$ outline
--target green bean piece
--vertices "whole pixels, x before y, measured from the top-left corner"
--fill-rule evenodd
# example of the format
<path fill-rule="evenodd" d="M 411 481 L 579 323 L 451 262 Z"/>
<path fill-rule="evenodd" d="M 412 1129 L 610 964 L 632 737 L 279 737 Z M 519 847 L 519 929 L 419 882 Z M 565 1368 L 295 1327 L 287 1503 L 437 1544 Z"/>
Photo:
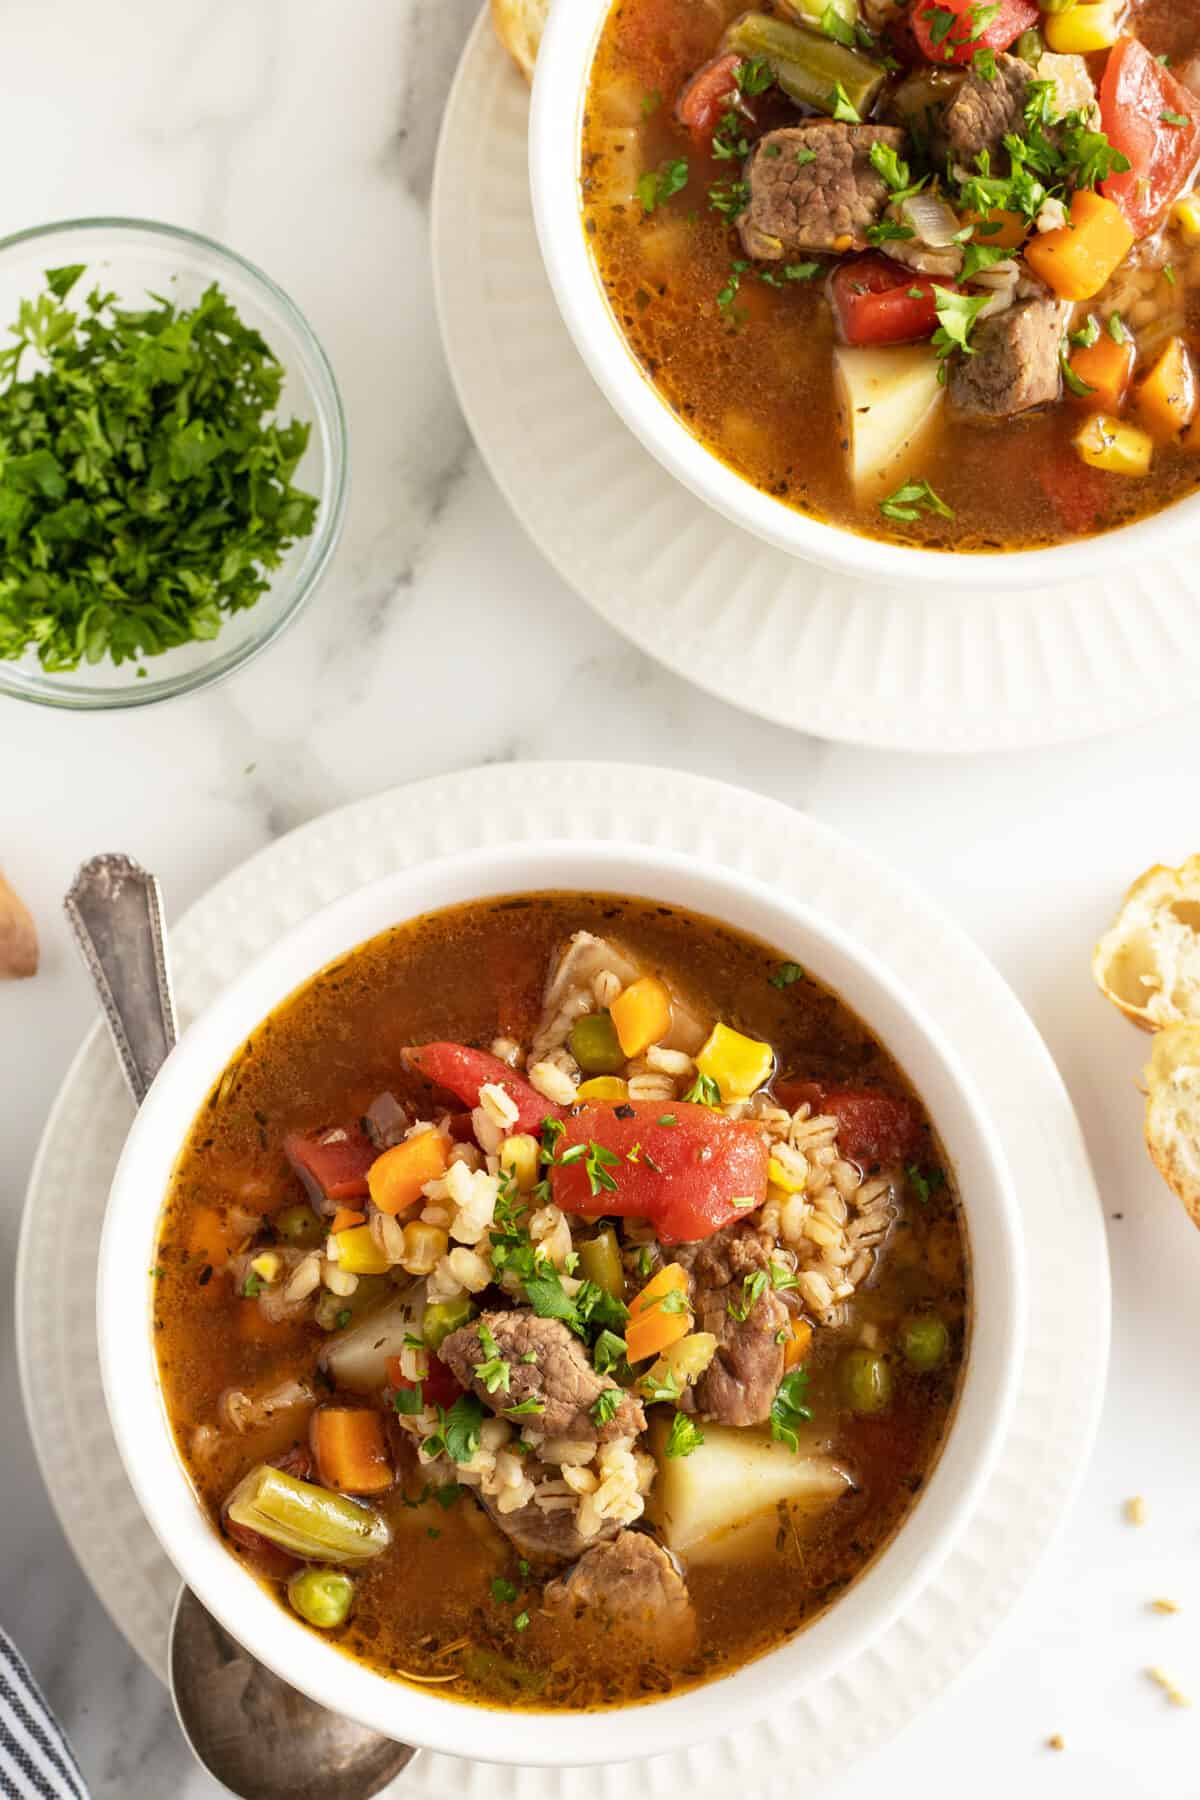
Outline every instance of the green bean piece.
<path fill-rule="evenodd" d="M 449 1335 L 468 1323 L 475 1315 L 477 1308 L 467 1296 L 463 1295 L 451 1301 L 427 1305 L 424 1314 L 421 1334 L 428 1350 L 436 1353 Z"/>
<path fill-rule="evenodd" d="M 1015 55 L 1035 68 L 1040 64 L 1046 48 L 1042 33 L 1036 28 L 1030 28 L 1023 32 L 1017 40 L 1014 49 Z"/>
<path fill-rule="evenodd" d="M 369 1561 L 387 1549 L 391 1540 L 390 1528 L 378 1511 L 263 1463 L 242 1479 L 225 1505 L 228 1516 L 235 1523 L 255 1531 L 289 1553 L 309 1561 L 352 1564 Z"/>
<path fill-rule="evenodd" d="M 932 1314 L 909 1316 L 900 1325 L 899 1344 L 906 1361 L 915 1369 L 921 1372 L 931 1371 L 943 1361 L 949 1348 L 949 1332 L 942 1319 Z"/>
<path fill-rule="evenodd" d="M 311 1207 L 302 1202 L 288 1207 L 276 1216 L 273 1222 L 278 1236 L 292 1246 L 299 1248 L 315 1248 L 323 1242 L 326 1234 L 325 1227 Z"/>
<path fill-rule="evenodd" d="M 605 1226 L 593 1238 L 578 1245 L 580 1275 L 617 1299 L 623 1300 L 625 1291 L 624 1270 L 616 1232 L 612 1226 Z"/>
<path fill-rule="evenodd" d="M 622 1070 L 626 1060 L 610 1015 L 607 1011 L 587 1015 L 577 1021 L 569 1034 L 569 1047 L 582 1072 L 587 1076 L 616 1074 Z"/>
<path fill-rule="evenodd" d="M 892 1393 L 892 1379 L 890 1366 L 884 1356 L 864 1348 L 857 1348 L 845 1353 L 839 1370 L 842 1390 L 846 1402 L 855 1413 L 865 1416 L 877 1415 L 886 1410 L 890 1402 Z"/>
<path fill-rule="evenodd" d="M 824 16 L 831 11 L 846 24 L 853 26 L 859 22 L 859 0 L 790 0 L 791 9 L 815 30 L 821 30 Z"/>
<path fill-rule="evenodd" d="M 836 40 L 760 13 L 749 13 L 734 24 L 727 36 L 728 47 L 750 60 L 761 56 L 770 64 L 778 85 L 791 99 L 831 115 L 841 93 L 862 119 L 866 118 L 887 77 L 885 68 L 859 52 L 839 44 Z"/>
<path fill-rule="evenodd" d="M 338 1629 L 348 1619 L 354 1600 L 354 1583 L 351 1577 L 339 1570 L 326 1567 L 307 1567 L 294 1573 L 289 1580 L 287 1590 L 289 1602 L 297 1613 L 309 1623 L 322 1630 Z"/>

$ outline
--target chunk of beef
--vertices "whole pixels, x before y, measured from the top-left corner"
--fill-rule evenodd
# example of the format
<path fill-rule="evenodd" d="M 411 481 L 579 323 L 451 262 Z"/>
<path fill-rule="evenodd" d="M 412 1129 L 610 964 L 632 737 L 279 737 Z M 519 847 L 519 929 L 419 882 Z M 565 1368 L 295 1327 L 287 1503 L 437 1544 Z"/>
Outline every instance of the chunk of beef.
<path fill-rule="evenodd" d="M 867 228 L 880 222 L 888 204 L 889 189 L 870 161 L 871 148 L 878 142 L 900 153 L 907 139 L 901 127 L 850 124 L 821 120 L 767 133 L 758 143 L 748 165 L 749 202 L 738 223 L 746 254 L 760 260 L 780 260 L 800 251 L 842 252 L 867 246 Z"/>
<path fill-rule="evenodd" d="M 970 341 L 975 354 L 959 357 L 949 376 L 949 394 L 952 406 L 963 416 L 982 418 L 1008 418 L 1059 399 L 1061 390 L 1061 345 L 1071 308 L 1062 303 L 1033 297 L 977 326 Z"/>
<path fill-rule="evenodd" d="M 987 151 L 993 172 L 1010 165 L 1002 143 L 1006 134 L 1022 132 L 1029 85 L 1035 78 L 1035 71 L 1021 59 L 1004 53 L 996 56 L 996 73 L 994 81 L 973 70 L 937 116 L 931 118 L 931 150 L 939 163 L 948 156 L 952 163 L 976 171 L 980 154 Z"/>
<path fill-rule="evenodd" d="M 597 1633 L 611 1633 L 623 1649 L 632 1645 L 640 1656 L 652 1654 L 674 1663 L 690 1653 L 696 1641 L 696 1620 L 685 1583 L 669 1554 L 646 1533 L 626 1529 L 611 1541 L 588 1549 L 573 1569 L 547 1586 L 543 1596 L 543 1611 L 558 1624 Z"/>
<path fill-rule="evenodd" d="M 694 1283 L 693 1304 L 697 1330 L 713 1333 L 719 1343 L 713 1360 L 694 1386 L 696 1412 L 728 1426 L 747 1426 L 766 1422 L 784 1371 L 784 1345 L 776 1339 L 789 1328 L 789 1311 L 769 1280 L 769 1244 L 749 1221 L 727 1227 L 697 1246 L 682 1246 L 678 1257 L 689 1269 Z"/>
<path fill-rule="evenodd" d="M 378 1095 L 368 1108 L 362 1122 L 365 1133 L 378 1152 L 397 1146 L 403 1140 L 412 1121 L 407 1111 L 389 1090 Z"/>
<path fill-rule="evenodd" d="M 541 1404 L 544 1410 L 528 1419 L 546 1439 L 565 1438 L 580 1442 L 606 1442 L 615 1438 L 637 1436 L 646 1426 L 640 1402 L 594 1371 L 583 1346 L 559 1320 L 540 1318 L 526 1310 L 489 1312 L 447 1337 L 438 1353 L 464 1387 L 471 1389 L 495 1414 L 504 1417 L 530 1399 Z M 501 1382 L 493 1392 L 475 1370 L 490 1361 L 493 1353 L 484 1345 L 481 1333 L 486 1329 L 494 1341 L 497 1355 L 507 1367 L 507 1388 Z M 591 1411 L 601 1393 L 611 1390 L 621 1396 L 613 1416 L 598 1425 Z"/>
<path fill-rule="evenodd" d="M 545 1510 L 535 1498 L 519 1508 L 507 1513 L 500 1512 L 496 1498 L 479 1493 L 477 1497 L 494 1522 L 523 1554 L 530 1557 L 574 1561 L 591 1547 L 601 1545 L 626 1529 L 617 1519 L 603 1521 L 596 1535 L 586 1539 L 576 1529 L 576 1506 L 560 1506 L 553 1510 Z M 545 1478 L 557 1478 L 559 1470 L 540 1464 L 526 1465 L 525 1472 L 535 1483 Z"/>

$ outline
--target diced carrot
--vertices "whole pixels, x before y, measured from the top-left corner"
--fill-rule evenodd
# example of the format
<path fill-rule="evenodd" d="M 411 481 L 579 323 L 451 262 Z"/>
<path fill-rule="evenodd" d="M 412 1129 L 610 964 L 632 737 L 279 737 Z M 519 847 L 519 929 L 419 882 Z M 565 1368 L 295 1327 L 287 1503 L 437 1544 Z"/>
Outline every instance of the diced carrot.
<path fill-rule="evenodd" d="M 796 1319 L 792 1321 L 790 1337 L 784 1345 L 784 1361 L 785 1371 L 798 1366 L 804 1362 L 812 1342 L 813 1328 L 807 1320 Z"/>
<path fill-rule="evenodd" d="M 1182 338 L 1175 336 L 1168 343 L 1149 374 L 1139 383 L 1135 395 L 1136 407 L 1143 424 L 1158 442 L 1169 442 L 1192 424 L 1197 415 L 1197 388 L 1195 370 L 1191 355 Z"/>
<path fill-rule="evenodd" d="M 420 1198 L 424 1185 L 444 1174 L 448 1165 L 449 1145 L 440 1132 L 428 1131 L 407 1139 L 382 1154 L 369 1169 L 368 1180 L 370 1196 L 379 1211 L 394 1216 L 414 1205 Z"/>
<path fill-rule="evenodd" d="M 1107 331 L 1103 331 L 1094 344 L 1073 350 L 1070 359 L 1071 371 L 1092 391 L 1074 397 L 1094 410 L 1119 413 L 1126 399 L 1136 359 L 1136 350 L 1132 338 L 1127 336 L 1125 342 L 1117 343 Z"/>
<path fill-rule="evenodd" d="M 297 1321 L 290 1319 L 275 1321 L 269 1319 L 256 1299 L 243 1299 L 238 1302 L 236 1314 L 237 1337 L 242 1343 L 255 1344 L 266 1347 L 285 1344 L 295 1339 L 297 1332 Z"/>
<path fill-rule="evenodd" d="M 668 1033 L 671 1023 L 671 1005 L 669 993 L 663 983 L 653 976 L 647 976 L 633 982 L 611 1003 L 610 1014 L 623 1053 L 628 1059 L 637 1056 Z"/>
<path fill-rule="evenodd" d="M 363 1212 L 343 1207 L 338 1209 L 333 1218 L 330 1228 L 330 1235 L 336 1235 L 341 1232 L 364 1224 L 366 1216 Z"/>
<path fill-rule="evenodd" d="M 636 1363 L 658 1354 L 685 1336 L 690 1329 L 691 1317 L 688 1303 L 689 1277 L 681 1265 L 673 1263 L 660 1270 L 630 1304 L 625 1336 L 629 1362 Z"/>
<path fill-rule="evenodd" d="M 969 212 L 964 215 L 964 222 L 976 226 L 975 239 L 981 246 L 1016 249 L 1023 245 L 1032 227 L 1022 214 L 996 207 L 984 214 Z"/>
<path fill-rule="evenodd" d="M 1134 245 L 1134 233 L 1119 205 L 1089 189 L 1079 189 L 1072 199 L 1069 225 L 1036 236 L 1025 249 L 1026 261 L 1053 292 L 1066 300 L 1082 302 L 1098 294 Z"/>
<path fill-rule="evenodd" d="M 310 1425 L 310 1441 L 321 1483 L 346 1494 L 365 1495 L 383 1493 L 394 1484 L 395 1476 L 388 1450 L 382 1414 L 364 1407 L 321 1406 L 313 1413 Z"/>

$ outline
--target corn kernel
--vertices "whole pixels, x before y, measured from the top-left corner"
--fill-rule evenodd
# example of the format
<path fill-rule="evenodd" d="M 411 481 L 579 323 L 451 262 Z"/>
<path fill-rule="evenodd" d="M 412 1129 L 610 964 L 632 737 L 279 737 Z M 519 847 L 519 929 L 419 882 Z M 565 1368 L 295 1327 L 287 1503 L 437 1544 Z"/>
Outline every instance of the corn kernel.
<path fill-rule="evenodd" d="M 276 1251 L 267 1250 L 255 1257 L 250 1264 L 251 1269 L 261 1280 L 269 1285 L 278 1279 L 282 1266 L 282 1258 Z"/>
<path fill-rule="evenodd" d="M 723 1101 L 748 1098 L 768 1080 L 774 1065 L 773 1052 L 768 1044 L 747 1037 L 718 1022 L 695 1060 L 698 1071 L 717 1084 Z"/>
<path fill-rule="evenodd" d="M 432 1273 L 440 1259 L 448 1253 L 449 1241 L 447 1230 L 419 1221 L 413 1221 L 404 1227 L 405 1246 L 401 1265 L 413 1275 L 426 1275 Z"/>
<path fill-rule="evenodd" d="M 1121 35 L 1120 17 L 1124 9 L 1124 0 L 1090 0 L 1073 7 L 1069 11 L 1047 15 L 1043 21 L 1044 36 L 1048 47 L 1056 53 L 1085 55 L 1111 48 Z"/>
<path fill-rule="evenodd" d="M 804 1191 L 806 1183 L 804 1177 L 796 1174 L 784 1167 L 775 1157 L 770 1157 L 768 1164 L 768 1178 L 770 1185 L 788 1195 Z"/>
<path fill-rule="evenodd" d="M 1150 436 L 1136 427 L 1103 413 L 1092 416 L 1073 440 L 1078 453 L 1085 463 L 1101 471 L 1132 476 L 1144 476 L 1149 472 L 1155 444 Z"/>
<path fill-rule="evenodd" d="M 537 1139 L 530 1134 L 522 1133 L 505 1138 L 500 1146 L 499 1159 L 501 1168 L 514 1182 L 520 1192 L 528 1192 L 537 1184 L 539 1164 L 539 1145 Z"/>
<path fill-rule="evenodd" d="M 598 1076 L 581 1083 L 576 1094 L 577 1100 L 622 1104 L 628 1100 L 628 1084 L 623 1078 L 612 1076 Z"/>
<path fill-rule="evenodd" d="M 336 1239 L 339 1265 L 343 1271 L 355 1275 L 374 1275 L 386 1273 L 390 1265 L 386 1256 L 376 1243 L 368 1226 L 364 1225 L 340 1232 Z"/>
<path fill-rule="evenodd" d="M 1188 194 L 1176 201 L 1173 210 L 1173 222 L 1187 243 L 1193 245 L 1200 243 L 1200 195 Z"/>

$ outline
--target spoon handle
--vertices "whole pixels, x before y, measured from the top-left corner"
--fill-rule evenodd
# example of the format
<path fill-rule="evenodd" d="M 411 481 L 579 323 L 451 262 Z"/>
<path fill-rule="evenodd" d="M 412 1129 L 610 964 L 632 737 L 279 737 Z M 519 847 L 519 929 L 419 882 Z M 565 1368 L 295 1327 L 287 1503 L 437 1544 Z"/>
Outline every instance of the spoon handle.
<path fill-rule="evenodd" d="M 176 1040 L 177 1029 L 163 926 L 161 893 L 157 879 L 128 856 L 104 853 L 83 864 L 64 900 L 64 908 L 95 987 L 135 1104 L 140 1105 Z"/>

